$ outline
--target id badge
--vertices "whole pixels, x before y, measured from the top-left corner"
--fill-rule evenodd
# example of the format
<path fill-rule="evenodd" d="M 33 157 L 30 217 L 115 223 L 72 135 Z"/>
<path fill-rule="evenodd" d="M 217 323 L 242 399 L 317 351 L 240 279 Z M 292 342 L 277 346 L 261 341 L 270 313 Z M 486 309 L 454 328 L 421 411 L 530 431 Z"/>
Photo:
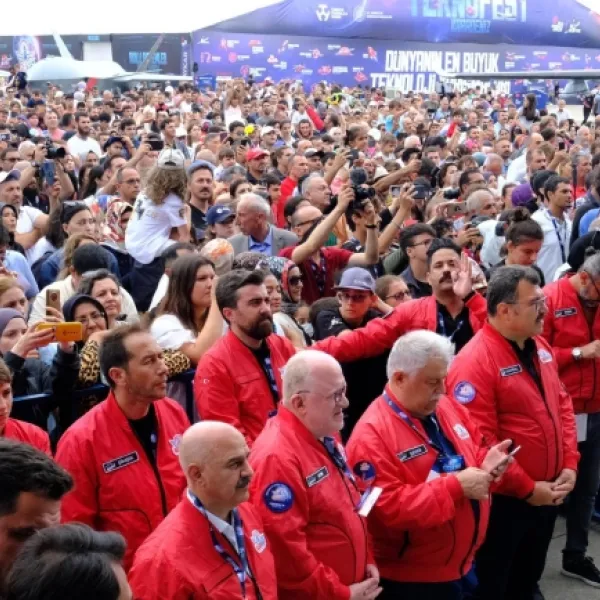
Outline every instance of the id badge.
<path fill-rule="evenodd" d="M 382 487 L 369 487 L 362 495 L 356 509 L 360 516 L 367 517 L 373 507 L 378 499 L 382 492 Z"/>
<path fill-rule="evenodd" d="M 453 473 L 461 471 L 465 469 L 465 458 L 461 455 L 452 455 L 448 456 L 439 456 L 436 461 L 439 468 L 439 473 Z"/>

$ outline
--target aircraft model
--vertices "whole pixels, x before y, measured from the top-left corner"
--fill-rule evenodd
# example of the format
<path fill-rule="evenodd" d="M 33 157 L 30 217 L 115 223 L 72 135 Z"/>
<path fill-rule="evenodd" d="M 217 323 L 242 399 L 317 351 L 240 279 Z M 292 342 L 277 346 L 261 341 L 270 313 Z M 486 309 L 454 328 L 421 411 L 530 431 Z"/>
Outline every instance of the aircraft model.
<path fill-rule="evenodd" d="M 192 76 L 186 76 L 155 73 L 145 71 L 135 72 L 127 72 L 116 62 L 109 60 L 99 60 L 87 61 L 75 59 L 66 46 L 60 35 L 54 33 L 54 39 L 61 55 L 57 57 L 47 57 L 37 62 L 28 69 L 27 78 L 29 82 L 44 81 L 61 81 L 68 80 L 79 81 L 83 79 L 110 80 L 116 83 L 125 83 L 143 81 L 159 82 L 163 81 L 180 82 L 193 80 Z"/>

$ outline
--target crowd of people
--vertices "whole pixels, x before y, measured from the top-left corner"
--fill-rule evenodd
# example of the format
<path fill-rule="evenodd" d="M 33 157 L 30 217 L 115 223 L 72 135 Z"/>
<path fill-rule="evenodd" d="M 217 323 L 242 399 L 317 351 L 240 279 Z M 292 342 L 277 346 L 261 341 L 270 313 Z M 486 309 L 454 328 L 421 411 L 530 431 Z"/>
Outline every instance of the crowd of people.
<path fill-rule="evenodd" d="M 586 548 L 600 477 L 600 142 L 595 126 L 575 122 L 561 99 L 556 106 L 538 110 L 533 93 L 517 108 L 510 96 L 476 89 L 448 94 L 386 93 L 382 89 L 230 80 L 211 90 L 188 86 L 111 91 L 82 82 L 73 90 L 6 87 L 0 101 L 0 599 L 37 600 L 91 595 L 98 600 L 260 599 L 303 600 L 543 600 L 540 582 L 558 511 L 565 510 L 567 530 L 561 573 L 600 588 L 600 574 Z M 59 341 L 57 333 L 62 322 L 81 324 L 81 340 Z M 193 399 L 176 376 L 194 370 Z M 106 399 L 97 398 L 98 383 L 108 388 Z"/>

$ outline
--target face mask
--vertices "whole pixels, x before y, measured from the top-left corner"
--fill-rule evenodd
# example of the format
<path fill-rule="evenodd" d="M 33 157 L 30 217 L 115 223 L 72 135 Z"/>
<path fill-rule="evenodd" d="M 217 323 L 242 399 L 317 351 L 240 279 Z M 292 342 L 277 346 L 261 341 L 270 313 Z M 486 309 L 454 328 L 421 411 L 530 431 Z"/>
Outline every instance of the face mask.
<path fill-rule="evenodd" d="M 305 333 L 307 335 L 312 339 L 314 335 L 314 329 L 312 324 L 310 323 L 306 323 L 301 325 L 301 327 Z"/>

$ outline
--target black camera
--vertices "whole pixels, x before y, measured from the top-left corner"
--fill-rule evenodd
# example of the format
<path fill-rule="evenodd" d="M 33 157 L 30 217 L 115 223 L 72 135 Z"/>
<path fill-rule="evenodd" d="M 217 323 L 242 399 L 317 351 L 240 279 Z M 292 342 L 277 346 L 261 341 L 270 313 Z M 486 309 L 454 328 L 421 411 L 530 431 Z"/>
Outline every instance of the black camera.
<path fill-rule="evenodd" d="M 449 200 L 455 200 L 459 199 L 460 195 L 460 189 L 456 188 L 445 189 L 443 195 L 444 199 Z"/>
<path fill-rule="evenodd" d="M 66 155 L 66 151 L 63 147 L 55 148 L 51 140 L 47 139 L 45 144 L 47 152 L 47 159 L 51 160 L 60 159 L 64 159 Z"/>
<path fill-rule="evenodd" d="M 354 202 L 357 205 L 361 206 L 366 202 L 375 197 L 376 191 L 371 187 L 365 187 L 368 177 L 366 171 L 361 168 L 356 168 L 351 170 L 350 174 L 350 178 L 355 197 Z"/>

